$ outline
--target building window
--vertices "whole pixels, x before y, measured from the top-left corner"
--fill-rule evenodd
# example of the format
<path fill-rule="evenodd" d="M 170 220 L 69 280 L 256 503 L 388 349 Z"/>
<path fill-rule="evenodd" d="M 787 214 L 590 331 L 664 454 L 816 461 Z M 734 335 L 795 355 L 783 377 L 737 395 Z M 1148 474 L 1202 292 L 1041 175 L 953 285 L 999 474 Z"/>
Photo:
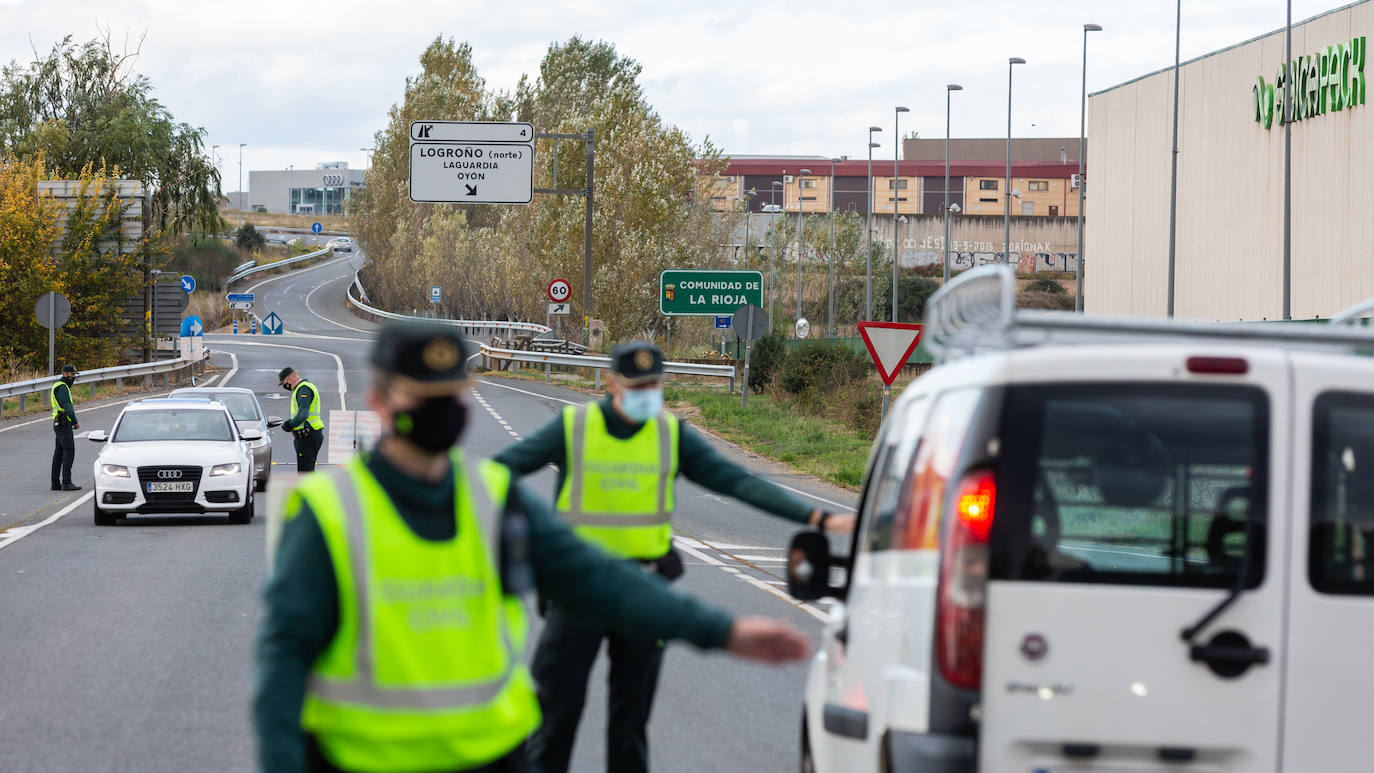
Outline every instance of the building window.
<path fill-rule="evenodd" d="M 978 198 L 980 202 L 992 203 L 996 203 L 999 199 L 987 197 Z"/>
<path fill-rule="evenodd" d="M 995 191 L 999 189 L 998 185 L 999 181 L 995 179 L 985 179 L 980 181 L 979 185 L 980 190 L 991 191 Z"/>
<path fill-rule="evenodd" d="M 1049 185 L 1048 181 L 1037 181 L 1033 180 L 1029 182 L 1029 191 L 1049 191 Z"/>
<path fill-rule="evenodd" d="M 802 196 L 801 199 L 803 201 L 816 201 L 818 197 L 814 196 Z"/>
<path fill-rule="evenodd" d="M 904 179 L 900 179 L 896 181 L 896 189 L 903 190 L 907 189 L 909 180 Z M 893 189 L 893 180 L 889 180 L 889 189 Z"/>
<path fill-rule="evenodd" d="M 801 179 L 801 187 L 804 189 L 812 189 L 816 188 L 816 179 Z"/>

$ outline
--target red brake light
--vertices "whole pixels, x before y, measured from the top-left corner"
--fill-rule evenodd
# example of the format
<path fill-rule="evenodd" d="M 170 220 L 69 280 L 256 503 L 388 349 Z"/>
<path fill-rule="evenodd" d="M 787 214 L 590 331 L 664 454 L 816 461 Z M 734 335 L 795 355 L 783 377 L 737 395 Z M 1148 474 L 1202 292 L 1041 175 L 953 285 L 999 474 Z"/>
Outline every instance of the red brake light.
<path fill-rule="evenodd" d="M 954 494 L 955 517 L 950 522 L 945 546 L 941 554 L 940 586 L 936 634 L 936 660 L 943 677 L 952 685 L 967 689 L 980 689 L 983 664 L 983 643 L 988 562 L 988 541 L 995 513 L 996 481 L 992 471 L 978 471 L 965 475 Z"/>
<path fill-rule="evenodd" d="M 1242 375 L 1248 373 L 1248 361 L 1243 358 L 1232 357 L 1194 356 L 1187 358 L 1186 363 L 1187 370 L 1192 373 L 1203 374 L 1228 375 Z"/>

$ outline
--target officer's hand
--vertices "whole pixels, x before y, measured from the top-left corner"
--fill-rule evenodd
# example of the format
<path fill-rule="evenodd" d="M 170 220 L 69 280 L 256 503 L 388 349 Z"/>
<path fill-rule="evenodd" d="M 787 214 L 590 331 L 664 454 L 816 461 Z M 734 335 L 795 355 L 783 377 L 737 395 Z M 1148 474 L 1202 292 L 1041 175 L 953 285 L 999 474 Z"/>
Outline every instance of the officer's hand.
<path fill-rule="evenodd" d="M 760 617 L 746 616 L 736 618 L 731 627 L 726 646 L 727 651 L 741 658 L 770 663 L 785 663 L 806 658 L 810 653 L 809 639 L 799 630 L 790 624 L 782 621 Z"/>
<path fill-rule="evenodd" d="M 78 431 L 80 426 L 79 423 L 74 423 L 73 425 L 73 429 Z"/>
<path fill-rule="evenodd" d="M 856 516 L 853 512 L 843 514 L 831 514 L 826 521 L 826 532 L 830 534 L 839 535 L 847 535 L 852 533 L 856 522 Z"/>

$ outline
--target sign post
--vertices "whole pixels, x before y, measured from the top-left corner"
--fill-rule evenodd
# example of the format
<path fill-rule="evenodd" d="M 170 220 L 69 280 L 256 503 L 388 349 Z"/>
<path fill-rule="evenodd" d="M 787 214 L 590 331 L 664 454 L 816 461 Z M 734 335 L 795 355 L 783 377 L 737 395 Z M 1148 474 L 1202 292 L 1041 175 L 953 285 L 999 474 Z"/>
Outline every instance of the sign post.
<path fill-rule="evenodd" d="M 863 321 L 858 323 L 858 329 L 884 383 L 881 417 L 885 417 L 890 395 L 890 387 L 903 366 L 918 346 L 923 330 L 923 325 L 903 323 Z"/>
<path fill-rule="evenodd" d="M 750 355 L 753 341 L 763 336 L 767 330 L 767 313 L 759 304 L 747 304 L 739 307 L 735 312 L 731 320 L 732 325 L 736 332 L 745 342 L 745 352 L 743 376 L 742 407 L 747 407 L 747 397 L 749 389 Z"/>
<path fill-rule="evenodd" d="M 48 292 L 39 298 L 35 307 L 35 315 L 39 323 L 48 329 L 48 376 L 55 375 L 54 355 L 55 351 L 55 329 L 64 325 L 70 316 L 71 306 L 65 296 L 57 292 Z"/>

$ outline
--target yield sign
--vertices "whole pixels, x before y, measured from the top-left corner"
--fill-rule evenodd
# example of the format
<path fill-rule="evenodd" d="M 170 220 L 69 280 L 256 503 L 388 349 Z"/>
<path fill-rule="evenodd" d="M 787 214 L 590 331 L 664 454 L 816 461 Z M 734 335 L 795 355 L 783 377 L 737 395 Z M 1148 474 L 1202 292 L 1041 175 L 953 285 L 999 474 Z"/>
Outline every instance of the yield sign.
<path fill-rule="evenodd" d="M 859 331 L 878 369 L 880 376 L 886 385 L 891 385 L 897 374 L 917 347 L 923 330 L 923 325 L 917 324 L 882 322 L 858 322 Z"/>

